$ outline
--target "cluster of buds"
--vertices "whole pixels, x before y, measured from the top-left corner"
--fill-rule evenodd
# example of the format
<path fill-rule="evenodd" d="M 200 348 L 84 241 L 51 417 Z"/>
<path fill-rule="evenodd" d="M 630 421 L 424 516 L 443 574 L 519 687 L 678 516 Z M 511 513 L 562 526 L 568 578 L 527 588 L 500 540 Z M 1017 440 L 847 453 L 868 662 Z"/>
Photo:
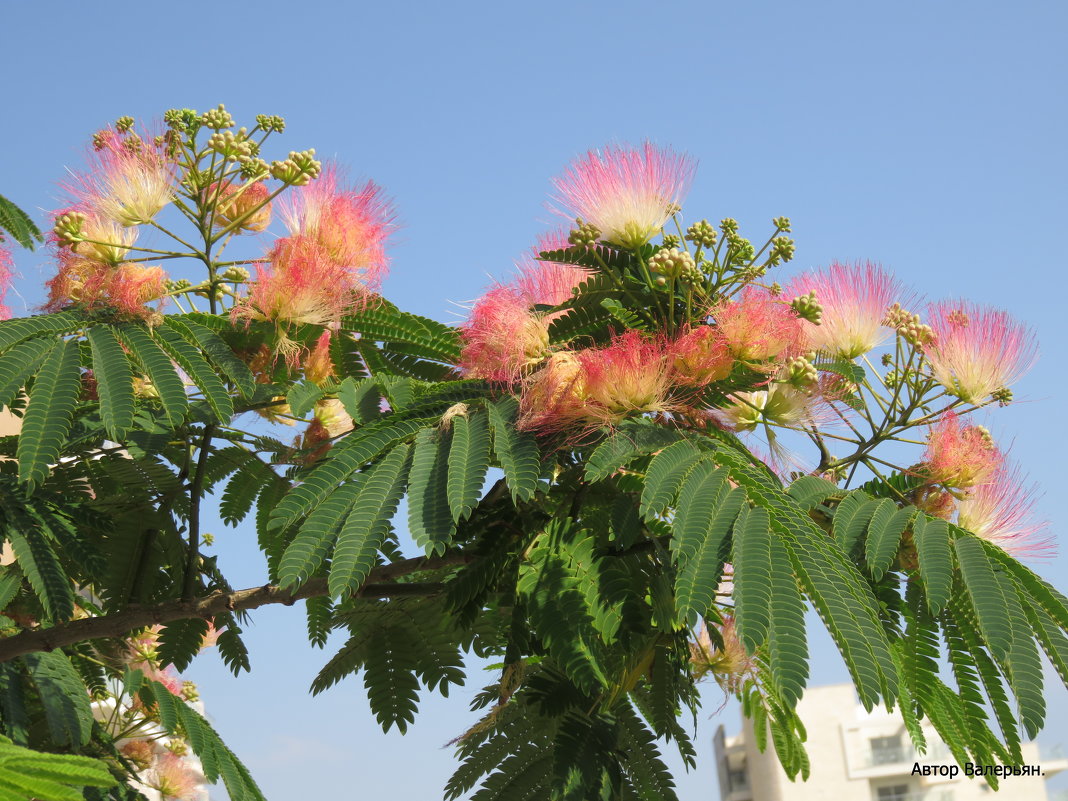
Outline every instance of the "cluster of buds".
<path fill-rule="evenodd" d="M 216 131 L 208 140 L 207 146 L 212 150 L 228 160 L 235 161 L 243 158 L 246 159 L 258 155 L 258 147 L 256 143 L 248 138 L 248 129 L 241 127 L 236 133 L 229 130 Z"/>
<path fill-rule="evenodd" d="M 314 179 L 319 177 L 322 171 L 322 163 L 315 159 L 315 149 L 309 149 L 304 151 L 292 151 L 285 160 L 271 162 L 270 169 L 272 177 L 288 185 L 295 186 L 305 186 Z"/>
<path fill-rule="evenodd" d="M 773 237 L 771 252 L 768 260 L 769 266 L 776 266 L 791 261 L 794 256 L 796 247 L 793 240 L 785 236 Z"/>
<path fill-rule="evenodd" d="M 816 295 L 815 291 L 811 291 L 807 294 L 797 296 L 790 302 L 790 306 L 798 316 L 816 325 L 821 325 L 823 313 L 823 308 Z"/>
<path fill-rule="evenodd" d="M 285 121 L 283 117 L 276 115 L 265 115 L 261 114 L 256 116 L 257 127 L 261 130 L 274 133 L 282 133 L 285 129 Z"/>
<path fill-rule="evenodd" d="M 233 117 L 225 108 L 223 104 L 219 104 L 217 108 L 204 112 L 200 117 L 200 122 L 205 126 L 214 130 L 219 130 L 232 127 L 235 123 Z"/>
<path fill-rule="evenodd" d="M 696 280 L 700 276 L 693 256 L 686 251 L 673 247 L 659 250 L 649 258 L 648 265 L 651 270 L 670 280 L 678 280 L 689 281 Z"/>
<path fill-rule="evenodd" d="M 893 329 L 909 344 L 915 346 L 922 346 L 931 342 L 934 336 L 932 328 L 928 325 L 923 324 L 919 315 L 910 313 L 899 304 L 895 302 L 887 309 L 883 324 Z"/>
<path fill-rule="evenodd" d="M 717 231 L 708 220 L 703 219 L 691 225 L 686 229 L 686 240 L 692 242 L 697 246 L 708 249 L 715 246 L 717 239 Z"/>
<path fill-rule="evenodd" d="M 808 356 L 797 356 L 788 360 L 783 371 L 783 381 L 801 388 L 809 387 L 819 381 L 819 372 Z"/>
<path fill-rule="evenodd" d="M 594 225 L 583 221 L 582 218 L 576 218 L 575 223 L 575 227 L 568 234 L 567 240 L 570 245 L 582 247 L 590 247 L 598 242 L 601 236 L 600 230 Z"/>

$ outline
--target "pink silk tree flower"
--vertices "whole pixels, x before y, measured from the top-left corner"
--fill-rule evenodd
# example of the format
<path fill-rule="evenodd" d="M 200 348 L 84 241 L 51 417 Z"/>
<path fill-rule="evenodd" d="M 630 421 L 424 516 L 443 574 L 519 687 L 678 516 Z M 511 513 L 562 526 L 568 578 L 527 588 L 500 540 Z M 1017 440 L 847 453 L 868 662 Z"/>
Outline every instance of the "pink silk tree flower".
<path fill-rule="evenodd" d="M 152 768 L 140 779 L 146 786 L 157 791 L 164 801 L 192 801 L 196 798 L 202 783 L 202 778 L 188 761 L 173 753 L 164 753 L 158 757 Z"/>
<path fill-rule="evenodd" d="M 968 403 L 977 404 L 984 402 L 994 393 L 1003 390 L 1029 370 L 1037 357 L 1037 348 L 1032 331 L 1005 312 L 963 301 L 935 303 L 929 309 L 929 322 L 935 336 L 923 349 L 935 378 L 947 391 Z"/>
<path fill-rule="evenodd" d="M 271 193 L 263 180 L 245 184 L 228 183 L 220 189 L 218 184 L 213 184 L 207 191 L 208 198 L 216 198 L 213 224 L 215 228 L 224 228 L 240 220 L 236 230 L 256 233 L 264 231 L 269 225 L 272 217 L 272 207 L 268 199 Z"/>
<path fill-rule="evenodd" d="M 585 418 L 586 401 L 585 382 L 579 359 L 574 352 L 560 351 L 550 355 L 543 367 L 525 379 L 521 391 L 517 427 L 521 430 L 545 434 L 566 430 Z"/>
<path fill-rule="evenodd" d="M 997 545 L 1014 557 L 1029 556 L 1049 557 L 1055 553 L 1054 539 L 1048 535 L 1048 523 L 1035 520 L 1033 514 L 1035 487 L 1025 485 L 1018 467 L 999 469 L 993 480 L 975 487 L 958 503 L 956 524 Z"/>
<path fill-rule="evenodd" d="M 672 367 L 662 340 L 645 337 L 634 330 L 616 337 L 607 347 L 580 351 L 577 355 L 583 380 L 586 399 L 584 417 L 592 423 L 612 425 L 635 413 L 667 411 L 669 407 L 669 395 L 672 385 Z"/>
<path fill-rule="evenodd" d="M 394 209 L 380 187 L 371 181 L 356 189 L 346 187 L 335 165 L 326 168 L 317 180 L 292 192 L 280 205 L 280 216 L 292 235 L 308 239 L 319 245 L 326 256 L 351 273 L 354 279 L 372 291 L 377 291 L 388 270 L 388 259 L 385 253 L 385 242 L 394 229 Z"/>
<path fill-rule="evenodd" d="M 850 360 L 867 353 L 887 338 L 890 330 L 883 325 L 888 307 L 895 301 L 905 304 L 912 299 L 895 279 L 877 265 L 870 263 L 847 265 L 835 262 L 823 270 L 798 276 L 790 284 L 785 293 L 789 298 L 814 292 L 822 309 L 822 318 L 819 326 L 806 322 L 804 327 L 808 349 L 822 351 L 837 357 Z"/>
<path fill-rule="evenodd" d="M 174 199 L 176 190 L 174 165 L 152 135 L 131 133 L 124 136 L 113 130 L 107 129 L 94 136 L 94 147 L 88 155 L 88 172 L 73 174 L 73 180 L 65 185 L 66 190 L 78 200 L 80 205 L 105 220 L 124 227 L 147 223 L 153 220 L 160 211 Z"/>
<path fill-rule="evenodd" d="M 965 426 L 958 415 L 951 411 L 947 411 L 929 433 L 925 462 L 927 471 L 932 480 L 948 487 L 967 489 L 992 481 L 1004 464 L 1004 457 L 992 440 L 988 431 L 981 426 L 971 425 Z"/>
<path fill-rule="evenodd" d="M 460 326 L 463 343 L 459 365 L 469 377 L 501 382 L 514 382 L 529 368 L 541 362 L 549 353 L 548 317 L 531 311 L 532 302 L 517 288 L 509 286 L 498 286 L 491 289 L 476 302 L 467 321 Z"/>
<path fill-rule="evenodd" d="M 677 383 L 698 388 L 723 379 L 729 376 L 735 360 L 720 330 L 714 326 L 702 325 L 685 332 L 670 344 L 668 348 Z"/>
<path fill-rule="evenodd" d="M 166 293 L 167 273 L 160 267 L 127 263 L 114 265 L 82 258 L 68 250 L 59 253 L 59 272 L 45 284 L 49 290 L 49 296 L 44 308 L 49 311 L 56 311 L 74 305 L 80 305 L 87 309 L 112 308 L 119 314 L 127 317 L 144 319 L 156 313 L 147 304 L 162 298 Z"/>
<path fill-rule="evenodd" d="M 557 194 L 552 198 L 555 209 L 564 216 L 580 218 L 598 228 L 604 241 L 630 248 L 637 248 L 649 242 L 662 228 L 681 203 L 687 192 L 697 165 L 690 157 L 647 142 L 639 147 L 610 146 L 600 151 L 590 151 L 571 165 L 563 175 L 552 180 Z"/>
<path fill-rule="evenodd" d="M 11 309 L 4 303 L 6 294 L 11 284 L 13 276 L 13 260 L 10 251 L 0 243 L 0 320 L 6 320 L 12 317 Z"/>
<path fill-rule="evenodd" d="M 774 297 L 766 290 L 749 286 L 743 292 L 739 300 L 729 300 L 718 303 L 709 311 L 730 351 L 738 360 L 749 363 L 750 367 L 758 367 L 760 363 L 775 359 L 781 361 L 803 352 L 805 340 L 803 322 L 787 303 Z"/>

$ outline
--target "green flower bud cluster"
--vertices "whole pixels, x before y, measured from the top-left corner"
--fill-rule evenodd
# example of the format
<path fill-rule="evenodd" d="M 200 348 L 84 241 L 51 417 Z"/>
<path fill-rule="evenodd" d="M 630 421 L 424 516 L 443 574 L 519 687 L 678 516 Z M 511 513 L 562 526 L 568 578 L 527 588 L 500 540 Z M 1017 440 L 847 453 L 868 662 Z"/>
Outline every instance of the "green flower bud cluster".
<path fill-rule="evenodd" d="M 791 223 L 789 218 L 784 216 L 773 218 L 773 224 L 780 232 L 791 232 Z"/>
<path fill-rule="evenodd" d="M 739 236 L 727 236 L 726 238 L 735 259 L 743 261 L 751 261 L 755 254 L 755 249 L 750 240 Z"/>
<path fill-rule="evenodd" d="M 651 270 L 670 279 L 693 280 L 700 277 L 693 257 L 687 252 L 678 248 L 663 248 L 649 258 L 648 265 Z"/>
<path fill-rule="evenodd" d="M 307 185 L 310 181 L 320 175 L 322 167 L 321 162 L 315 159 L 315 149 L 300 151 L 292 151 L 284 161 L 273 161 L 270 167 L 271 175 L 277 179 L 288 185 L 299 186 Z"/>
<path fill-rule="evenodd" d="M 106 130 L 102 130 L 93 134 L 91 138 L 91 143 L 94 150 L 99 151 L 105 147 L 110 139 L 110 132 Z"/>
<path fill-rule="evenodd" d="M 795 244 L 793 240 L 784 236 L 773 238 L 771 252 L 769 258 L 769 263 L 776 265 L 791 261 L 795 253 Z"/>
<path fill-rule="evenodd" d="M 215 132 L 208 140 L 208 147 L 229 160 L 237 160 L 241 158 L 249 158 L 255 155 L 253 143 L 248 140 L 248 133 L 246 128 L 241 128 L 235 133 L 228 130 Z"/>
<path fill-rule="evenodd" d="M 770 293 L 773 297 L 777 297 L 781 295 L 783 291 L 783 288 L 781 284 L 777 282 L 773 282 L 768 289 Z"/>
<path fill-rule="evenodd" d="M 201 115 L 200 120 L 205 126 L 214 130 L 219 130 L 232 127 L 235 123 L 233 118 L 225 108 L 223 104 L 219 104 L 218 108 L 207 111 Z"/>
<path fill-rule="evenodd" d="M 595 225 L 585 222 L 580 218 L 576 218 L 576 227 L 569 232 L 568 241 L 571 245 L 577 246 L 590 247 L 597 243 L 601 236 L 601 232 Z"/>
<path fill-rule="evenodd" d="M 921 323 L 919 315 L 910 313 L 901 307 L 899 303 L 895 303 L 888 310 L 882 324 L 894 329 L 905 341 L 914 346 L 924 345 L 932 341 L 935 336 L 930 326 Z"/>
<path fill-rule="evenodd" d="M 265 178 L 270 175 L 271 170 L 270 166 L 264 159 L 257 157 L 239 157 L 238 161 L 241 165 L 240 172 L 241 177 L 248 181 L 260 180 Z"/>
<path fill-rule="evenodd" d="M 228 281 L 235 282 L 244 282 L 250 280 L 250 274 L 249 270 L 243 267 L 234 265 L 230 267 L 221 274 L 222 278 Z"/>
<path fill-rule="evenodd" d="M 846 479 L 848 472 L 848 465 L 836 465 L 831 467 L 822 474 L 822 477 L 837 484 Z"/>
<path fill-rule="evenodd" d="M 56 219 L 52 230 L 60 245 L 70 245 L 81 240 L 81 231 L 86 219 L 84 214 L 72 211 L 59 215 Z"/>
<path fill-rule="evenodd" d="M 737 234 L 738 228 L 738 221 L 732 218 L 724 218 L 720 223 L 720 228 L 724 235 L 728 239 L 732 236 Z"/>
<path fill-rule="evenodd" d="M 999 406 L 1004 407 L 1009 405 L 1013 399 L 1013 393 L 1007 386 L 991 393 L 991 398 L 997 402 Z"/>
<path fill-rule="evenodd" d="M 819 374 L 817 369 L 807 357 L 799 356 L 791 359 L 787 362 L 786 369 L 787 378 L 788 382 L 802 388 L 815 384 L 819 379 Z"/>
<path fill-rule="evenodd" d="M 192 287 L 191 282 L 187 279 L 181 278 L 183 279 L 169 280 L 165 281 L 164 285 L 167 291 L 172 294 L 186 290 Z"/>
<path fill-rule="evenodd" d="M 790 306 L 798 316 L 816 325 L 820 325 L 822 321 L 822 307 L 817 298 L 816 293 L 813 291 L 807 294 L 796 297 L 791 301 Z"/>
<path fill-rule="evenodd" d="M 893 355 L 889 353 L 884 353 L 881 358 L 881 364 L 886 367 L 890 367 L 894 360 Z"/>
<path fill-rule="evenodd" d="M 198 114 L 194 109 L 171 109 L 165 112 L 163 118 L 166 125 L 173 130 L 185 132 L 188 131 L 197 124 L 198 118 Z"/>
<path fill-rule="evenodd" d="M 181 696 L 187 701 L 194 702 L 199 699 L 199 693 L 196 685 L 190 681 L 184 681 L 182 687 Z M 174 752 L 180 756 L 183 755 L 186 749 L 185 743 L 179 743 L 179 747 L 182 749 L 182 753 Z"/>
<path fill-rule="evenodd" d="M 717 233 L 715 229 L 708 221 L 703 219 L 689 226 L 686 231 L 686 239 L 703 248 L 710 248 L 714 246 L 717 240 Z"/>
<path fill-rule="evenodd" d="M 222 300 L 227 293 L 226 289 L 219 284 L 215 285 L 212 291 L 211 281 L 204 281 L 192 287 L 193 293 L 198 296 L 208 299 Z"/>
<path fill-rule="evenodd" d="M 663 234 L 662 239 L 662 245 L 666 248 L 677 248 L 681 243 L 680 237 L 674 234 Z"/>
<path fill-rule="evenodd" d="M 980 436 L 984 443 L 991 448 L 995 447 L 995 443 L 991 433 L 985 426 L 979 425 L 975 425 L 974 428 Z"/>
<path fill-rule="evenodd" d="M 256 115 L 256 121 L 259 128 L 267 132 L 282 133 L 285 128 L 285 121 L 283 117 L 275 115 L 261 115 Z"/>
<path fill-rule="evenodd" d="M 134 118 L 130 116 L 121 116 L 115 123 L 115 129 L 121 133 L 126 133 L 131 130 L 135 122 Z"/>
<path fill-rule="evenodd" d="M 900 383 L 901 377 L 896 369 L 891 371 L 887 372 L 883 378 L 883 382 L 888 389 L 893 389 Z"/>
<path fill-rule="evenodd" d="M 122 147 L 126 150 L 132 153 L 137 153 L 141 151 L 143 147 L 143 142 L 135 133 L 122 140 Z"/>

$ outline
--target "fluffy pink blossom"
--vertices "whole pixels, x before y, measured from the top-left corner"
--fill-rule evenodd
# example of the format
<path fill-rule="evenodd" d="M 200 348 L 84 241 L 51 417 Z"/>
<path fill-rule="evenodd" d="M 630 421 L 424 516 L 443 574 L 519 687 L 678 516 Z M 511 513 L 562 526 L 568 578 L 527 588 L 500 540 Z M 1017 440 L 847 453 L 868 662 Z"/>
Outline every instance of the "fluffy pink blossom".
<path fill-rule="evenodd" d="M 394 228 L 394 212 L 391 202 L 385 197 L 381 188 L 371 181 L 358 188 L 351 188 L 345 185 L 337 168 L 329 165 L 318 179 L 288 195 L 280 205 L 280 215 L 292 236 L 306 239 L 316 243 L 327 257 L 350 273 L 353 279 L 345 284 L 357 283 L 376 292 L 389 268 L 385 252 L 385 242 Z"/>
<path fill-rule="evenodd" d="M 315 383 L 322 383 L 334 374 L 335 370 L 330 352 L 332 331 L 328 328 L 320 335 L 315 346 L 305 360 L 303 365 L 306 379 Z"/>
<path fill-rule="evenodd" d="M 217 228 L 224 228 L 240 220 L 237 231 L 263 232 L 270 224 L 272 213 L 272 205 L 267 200 L 272 192 L 262 180 L 250 184 L 226 183 L 220 191 L 218 183 L 212 184 L 207 191 L 209 198 L 217 197 L 213 224 Z"/>
<path fill-rule="evenodd" d="M 50 293 L 44 309 L 56 311 L 76 304 L 87 309 L 110 308 L 127 317 L 146 318 L 154 312 L 146 305 L 162 298 L 166 292 L 167 275 L 161 267 L 128 263 L 115 265 L 84 258 L 70 251 L 65 250 L 58 253 L 59 271 L 46 284 Z"/>
<path fill-rule="evenodd" d="M 66 190 L 78 200 L 79 204 L 104 220 L 123 226 L 130 226 L 150 222 L 175 196 L 174 164 L 155 143 L 155 137 L 147 133 L 140 135 L 136 133 L 122 134 L 109 128 L 94 136 L 94 147 L 88 154 L 88 171 L 81 173 L 72 173 L 73 179 L 65 186 Z"/>
<path fill-rule="evenodd" d="M 720 330 L 714 326 L 702 325 L 685 332 L 669 345 L 669 353 L 675 373 L 675 379 L 680 383 L 688 386 L 697 387 L 725 379 L 730 373 L 734 363 L 734 358 Z"/>
<path fill-rule="evenodd" d="M 934 303 L 929 309 L 929 322 L 935 336 L 924 350 L 935 378 L 951 393 L 969 403 L 983 403 L 994 392 L 1007 387 L 1025 373 L 1035 361 L 1037 353 L 1033 332 L 1005 312 L 964 301 Z"/>
<path fill-rule="evenodd" d="M 187 760 L 173 753 L 165 753 L 158 757 L 152 768 L 141 779 L 145 785 L 159 792 L 164 801 L 192 801 L 196 796 L 203 782 L 202 777 Z"/>
<path fill-rule="evenodd" d="M 685 197 L 697 164 L 687 156 L 646 142 L 639 147 L 610 146 L 600 151 L 590 151 L 571 165 L 563 175 L 553 180 L 556 193 L 553 200 L 557 212 L 572 218 L 579 217 L 597 227 L 605 241 L 631 248 L 645 244 L 660 230 Z"/>
<path fill-rule="evenodd" d="M 974 487 L 958 505 L 957 514 L 958 525 L 995 544 L 1014 556 L 1053 556 L 1054 539 L 1047 534 L 1047 522 L 1035 520 L 1033 513 L 1035 488 L 1025 484 L 1018 468 L 1002 467 L 992 480 Z"/>
<path fill-rule="evenodd" d="M 724 691 L 737 692 L 756 668 L 755 660 L 749 655 L 739 637 L 733 616 L 726 616 L 723 621 L 717 628 L 722 647 L 715 646 L 705 625 L 701 625 L 696 635 L 695 641 L 690 643 L 691 666 L 695 679 L 700 679 L 711 672 Z"/>
<path fill-rule="evenodd" d="M 564 430 L 585 418 L 585 383 L 581 364 L 575 353 L 568 351 L 559 351 L 551 355 L 542 367 L 524 381 L 520 398 L 518 425 L 519 430 L 547 433 Z"/>
<path fill-rule="evenodd" d="M 822 308 L 822 319 L 819 325 L 806 322 L 804 326 L 807 347 L 812 350 L 820 350 L 845 359 L 853 359 L 871 350 L 887 338 L 889 331 L 883 324 L 887 309 L 895 300 L 904 304 L 911 300 L 897 281 L 880 267 L 870 262 L 847 265 L 835 262 L 819 272 L 802 274 L 793 280 L 785 293 L 789 298 L 814 292 Z"/>
<path fill-rule="evenodd" d="M 616 337 L 607 347 L 579 351 L 578 356 L 585 385 L 586 402 L 586 417 L 597 424 L 613 424 L 634 413 L 664 411 L 668 409 L 668 398 L 671 388 L 672 368 L 662 341 L 646 337 L 634 330 Z"/>
<path fill-rule="evenodd" d="M 951 411 L 947 411 L 929 433 L 925 462 L 929 476 L 934 481 L 953 488 L 966 489 L 987 483 L 993 480 L 1003 465 L 1003 456 L 992 440 L 988 431 L 981 426 L 963 425 L 959 416 Z"/>
<path fill-rule="evenodd" d="M 13 276 L 13 261 L 10 251 L 0 243 L 0 320 L 10 319 L 12 315 L 10 308 L 4 304 L 6 293 L 10 287 Z"/>
<path fill-rule="evenodd" d="M 729 300 L 718 303 L 710 311 L 723 338 L 732 354 L 738 359 L 749 363 L 753 367 L 773 359 L 781 361 L 803 351 L 805 338 L 801 320 L 785 301 L 778 299 L 766 290 L 754 287 L 747 287 L 738 300 Z"/>
<path fill-rule="evenodd" d="M 460 326 L 464 344 L 459 365 L 469 377 L 504 382 L 514 381 L 527 369 L 541 362 L 549 352 L 549 319 L 544 315 L 530 311 L 531 301 L 515 286 L 498 286 L 491 289 L 476 302 L 467 321 Z"/>

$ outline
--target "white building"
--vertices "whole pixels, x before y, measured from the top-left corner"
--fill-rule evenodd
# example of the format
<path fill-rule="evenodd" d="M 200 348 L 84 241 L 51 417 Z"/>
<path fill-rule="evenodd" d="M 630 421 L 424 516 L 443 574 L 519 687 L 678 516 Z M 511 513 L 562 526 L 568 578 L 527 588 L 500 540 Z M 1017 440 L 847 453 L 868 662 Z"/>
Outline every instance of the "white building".
<path fill-rule="evenodd" d="M 1068 768 L 1068 761 L 1058 754 L 1041 754 L 1035 742 L 1022 746 L 1024 765 L 1040 765 L 1042 775 L 1003 778 L 997 794 L 981 779 L 965 777 L 962 769 L 955 778 L 947 775 L 920 775 L 915 765 L 932 767 L 927 773 L 938 774 L 937 766 L 945 766 L 947 774 L 956 764 L 936 734 L 925 726 L 928 747 L 926 755 L 917 754 L 899 716 L 878 708 L 868 714 L 858 701 L 852 685 L 846 684 L 807 689 L 797 708 L 808 734 L 806 745 L 811 764 L 810 780 L 791 782 L 779 764 L 769 737 L 767 751 L 759 752 L 754 741 L 751 721 L 745 720 L 741 734 L 727 738 L 722 725 L 716 731 L 714 743 L 722 801 L 998 801 L 1054 801 L 1046 792 L 1045 779 Z"/>

